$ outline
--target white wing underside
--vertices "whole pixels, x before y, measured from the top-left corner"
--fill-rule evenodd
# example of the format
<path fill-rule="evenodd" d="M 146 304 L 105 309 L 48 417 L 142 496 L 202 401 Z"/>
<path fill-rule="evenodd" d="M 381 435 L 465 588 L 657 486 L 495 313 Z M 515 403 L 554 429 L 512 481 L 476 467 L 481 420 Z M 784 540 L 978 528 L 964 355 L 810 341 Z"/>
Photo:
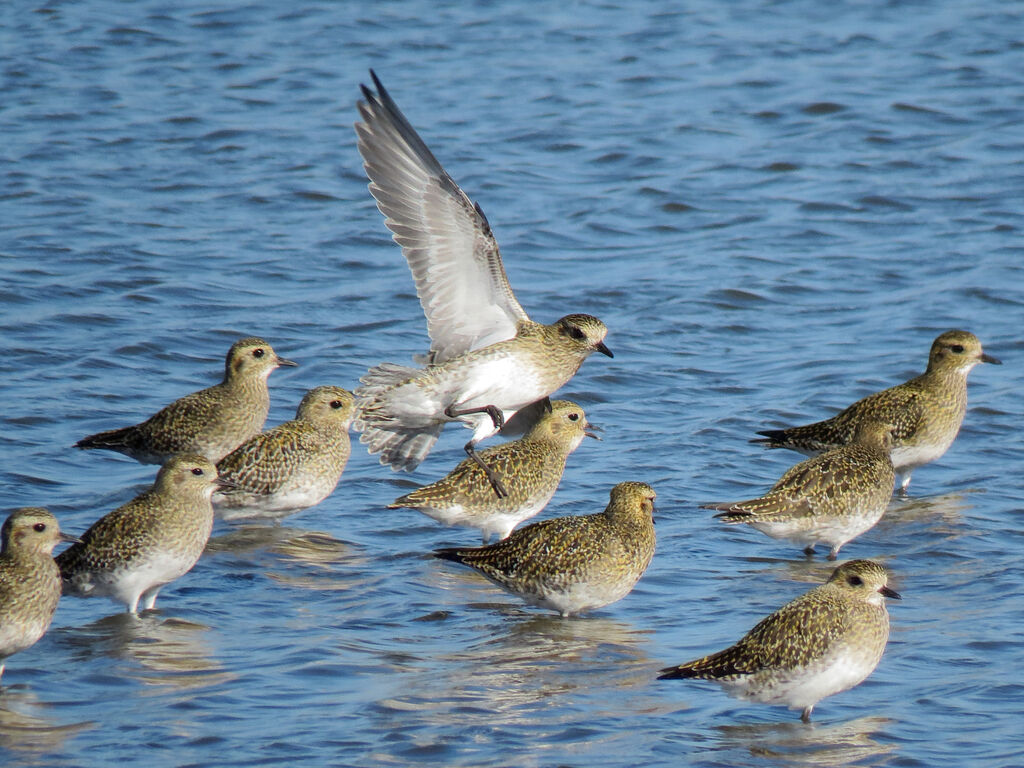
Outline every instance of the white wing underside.
<path fill-rule="evenodd" d="M 510 288 L 497 245 L 485 216 L 444 170 L 374 75 L 377 95 L 364 86 L 365 100 L 358 105 L 363 121 L 355 124 L 359 149 L 370 184 L 369 189 L 410 266 L 426 319 L 431 343 L 430 362 L 440 363 L 462 354 L 514 336 L 518 322 L 529 319 Z"/>

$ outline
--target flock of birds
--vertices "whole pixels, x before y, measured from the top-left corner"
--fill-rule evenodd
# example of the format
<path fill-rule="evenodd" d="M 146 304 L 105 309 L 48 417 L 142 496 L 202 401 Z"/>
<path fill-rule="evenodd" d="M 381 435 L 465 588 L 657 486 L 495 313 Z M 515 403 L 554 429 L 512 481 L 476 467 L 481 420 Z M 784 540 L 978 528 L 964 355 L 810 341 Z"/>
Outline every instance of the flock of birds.
<path fill-rule="evenodd" d="M 179 399 L 140 424 L 85 437 L 76 447 L 112 450 L 161 467 L 152 488 L 98 520 L 79 539 L 63 534 L 55 517 L 43 508 L 19 508 L 8 517 L 0 534 L 0 675 L 7 657 L 34 644 L 47 630 L 61 595 L 110 597 L 131 612 L 153 608 L 159 590 L 195 566 L 211 534 L 215 512 L 225 518 L 278 518 L 319 503 L 336 488 L 350 454 L 349 428 L 392 469 L 412 470 L 426 457 L 446 423 L 457 421 L 473 429 L 465 460 L 443 479 L 400 497 L 389 506 L 415 508 L 444 524 L 477 527 L 484 539 L 481 547 L 439 549 L 436 556 L 468 566 L 531 603 L 571 616 L 604 606 L 629 594 L 655 554 L 654 489 L 644 482 L 623 482 L 611 488 L 609 506 L 599 514 L 548 519 L 515 529 L 544 508 L 559 485 L 568 456 L 595 430 L 578 404 L 548 398 L 572 377 L 591 353 L 613 354 L 604 343 L 607 327 L 596 317 L 573 313 L 547 325 L 532 321 L 514 297 L 486 217 L 444 170 L 372 72 L 375 91 L 363 85 L 356 133 L 372 194 L 410 265 L 428 325 L 431 347 L 420 369 L 386 362 L 370 370 L 354 393 L 332 385 L 308 391 L 293 420 L 261 432 L 269 411 L 268 377 L 277 367 L 293 365 L 261 338 L 244 338 L 231 345 L 221 383 Z M 830 419 L 801 427 L 763 432 L 761 443 L 809 454 L 759 499 L 706 505 L 727 523 L 745 523 L 774 538 L 792 540 L 810 554 L 823 543 L 834 561 L 841 547 L 881 519 L 896 485 L 904 492 L 914 469 L 941 456 L 955 439 L 966 410 L 966 375 L 978 362 L 997 363 L 970 332 L 953 330 L 935 339 L 923 375 L 860 400 Z M 806 722 L 818 700 L 861 683 L 878 664 L 889 635 L 885 598 L 896 598 L 884 568 L 870 560 L 853 560 L 838 566 L 827 581 L 770 614 L 731 648 L 663 671 L 660 677 L 714 679 L 738 697 L 800 709 Z M 477 452 L 478 443 L 498 433 L 519 438 Z M 61 540 L 73 543 L 54 558 L 51 552 Z"/>

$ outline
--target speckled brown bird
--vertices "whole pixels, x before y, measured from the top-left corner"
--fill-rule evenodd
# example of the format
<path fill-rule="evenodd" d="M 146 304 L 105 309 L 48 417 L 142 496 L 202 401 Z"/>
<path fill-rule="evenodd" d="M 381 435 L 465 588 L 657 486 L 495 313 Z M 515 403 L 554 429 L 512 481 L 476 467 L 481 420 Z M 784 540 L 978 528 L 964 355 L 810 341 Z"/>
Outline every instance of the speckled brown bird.
<path fill-rule="evenodd" d="M 752 440 L 769 448 L 787 448 L 809 455 L 815 455 L 825 450 L 849 443 L 859 422 L 869 419 L 893 424 L 895 428 L 891 455 L 900 491 L 905 493 L 914 469 L 941 457 L 955 440 L 965 415 L 967 399 L 967 374 L 979 363 L 1001 364 L 999 360 L 985 353 L 978 338 L 968 331 L 950 330 L 937 337 L 932 345 L 926 372 L 904 383 L 863 398 L 829 419 L 803 426 L 758 432 L 766 438 Z"/>
<path fill-rule="evenodd" d="M 815 544 L 820 542 L 830 547 L 828 558 L 834 561 L 843 545 L 872 527 L 884 514 L 893 493 L 894 472 L 890 456 L 893 425 L 872 421 L 859 422 L 853 443 L 832 449 L 798 464 L 787 471 L 768 493 L 761 497 L 745 501 L 707 504 L 701 508 L 720 510 L 718 517 L 727 523 L 745 523 L 773 538 L 790 540 L 805 547 L 804 552 L 813 555 Z"/>
<path fill-rule="evenodd" d="M 7 657 L 31 647 L 45 634 L 55 613 L 61 593 L 60 572 L 51 555 L 53 549 L 59 541 L 78 541 L 73 537 L 61 533 L 57 519 L 47 509 L 30 507 L 14 510 L 0 529 L 0 678 L 3 673 Z"/>
<path fill-rule="evenodd" d="M 221 460 L 217 466 L 220 477 L 233 485 L 216 493 L 213 498 L 215 510 L 225 519 L 260 517 L 279 518 L 320 503 L 334 491 L 342 475 L 350 455 L 349 426 L 353 416 L 354 400 L 352 393 L 338 386 L 321 386 L 307 392 L 297 409 L 296 418 L 252 437 Z"/>
<path fill-rule="evenodd" d="M 89 436 L 76 443 L 75 447 L 86 449 L 105 449 L 120 452 L 144 463 L 162 464 L 173 455 L 181 453 L 200 454 L 216 463 L 243 442 L 261 430 L 269 412 L 268 375 L 279 366 L 295 366 L 294 362 L 280 358 L 266 341 L 252 336 L 235 342 L 227 353 L 224 378 L 221 383 L 176 400 L 142 423 Z"/>
<path fill-rule="evenodd" d="M 520 409 L 550 395 L 570 380 L 593 351 L 613 356 L 603 341 L 608 329 L 596 316 L 572 313 L 548 325 L 532 321 L 511 290 L 495 237 L 483 212 L 448 175 L 371 70 L 376 92 L 363 85 L 364 100 L 357 105 L 362 119 L 355 126 L 370 190 L 410 267 L 426 319 L 431 345 L 423 370 L 387 362 L 368 371 L 355 393 L 360 407 L 353 425 L 370 451 L 394 469 L 413 470 L 429 452 L 446 424 L 457 420 L 474 431 L 464 451 L 485 470 L 497 496 L 508 490 L 476 453 L 476 444 L 496 433 Z"/>
<path fill-rule="evenodd" d="M 822 699 L 858 685 L 877 667 L 889 636 L 889 619 L 884 597 L 899 599 L 900 595 L 887 586 L 888 576 L 883 567 L 870 560 L 854 560 L 838 566 L 825 584 L 815 588 L 793 600 L 761 621 L 736 644 L 722 651 L 684 664 L 663 669 L 658 679 L 696 678 L 718 682 L 734 697 L 802 710 L 801 719 L 808 723 L 815 704 Z"/>
<path fill-rule="evenodd" d="M 552 498 L 563 475 L 567 458 L 580 444 L 585 436 L 596 437 L 582 407 L 570 401 L 556 400 L 523 438 L 480 451 L 481 458 L 503 482 L 509 494 L 499 498 L 493 491 L 487 475 L 476 462 L 466 459 L 445 477 L 397 499 L 389 508 L 413 508 L 446 525 L 463 525 L 477 528 L 482 532 L 484 544 L 493 535 L 505 539 L 515 526 L 539 513 Z"/>
<path fill-rule="evenodd" d="M 608 507 L 599 514 L 555 518 L 531 524 L 513 532 L 508 538 L 488 546 L 466 549 L 452 548 L 436 550 L 435 555 L 473 568 L 495 583 L 534 604 L 554 610 L 564 617 L 590 611 L 617 601 L 630 592 L 650 563 L 656 546 L 653 516 L 655 493 L 651 486 L 638 482 L 623 482 L 612 488 Z"/>
<path fill-rule="evenodd" d="M 64 594 L 82 597 L 104 596 L 124 604 L 128 612 L 135 613 L 140 599 L 144 610 L 151 609 L 161 588 L 190 571 L 201 555 L 212 531 L 213 511 L 210 500 L 213 493 L 220 485 L 215 465 L 204 457 L 192 454 L 181 454 L 170 459 L 161 467 L 153 487 L 101 518 L 82 535 L 81 540 L 57 556 L 56 561 L 62 576 Z"/>

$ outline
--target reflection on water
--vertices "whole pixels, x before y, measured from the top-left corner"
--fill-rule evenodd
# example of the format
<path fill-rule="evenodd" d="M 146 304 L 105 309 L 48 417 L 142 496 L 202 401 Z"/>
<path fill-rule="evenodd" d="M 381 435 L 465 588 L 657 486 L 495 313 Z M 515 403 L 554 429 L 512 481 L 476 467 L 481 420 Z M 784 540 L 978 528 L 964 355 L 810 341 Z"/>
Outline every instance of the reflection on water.
<path fill-rule="evenodd" d="M 863 717 L 850 721 L 831 724 L 793 722 L 740 725 L 724 725 L 716 727 L 722 749 L 735 749 L 748 752 L 751 756 L 781 761 L 791 765 L 822 766 L 844 766 L 849 765 L 868 766 L 889 764 L 889 756 L 897 750 L 896 744 L 878 742 L 873 736 L 891 727 L 895 721 L 881 717 Z"/>
<path fill-rule="evenodd" d="M 44 753 L 57 751 L 62 748 L 66 740 L 79 732 L 96 726 L 94 722 L 84 722 L 60 726 L 51 719 L 47 704 L 39 700 L 33 691 L 7 687 L 0 692 L 0 748 L 26 753 Z M 31 765 L 33 761 L 25 763 Z"/>
<path fill-rule="evenodd" d="M 650 684 L 652 662 L 644 649 L 649 633 L 626 623 L 606 618 L 562 618 L 521 613 L 510 617 L 504 633 L 486 638 L 472 647 L 448 653 L 443 660 L 444 674 L 412 675 L 403 687 L 404 695 L 376 702 L 381 715 L 420 710 L 428 724 L 443 725 L 456 715 L 466 724 L 492 727 L 513 724 L 551 724 L 577 721 L 580 713 L 571 701 L 605 691 L 610 696 L 589 704 L 591 716 L 621 712 L 623 691 L 642 689 Z M 560 714 L 554 716 L 549 709 L 557 704 Z"/>
<path fill-rule="evenodd" d="M 83 663 L 98 655 L 129 662 L 118 666 L 117 673 L 151 685 L 169 685 L 181 688 L 202 688 L 231 680 L 234 676 L 224 670 L 220 663 L 211 658 L 211 650 L 203 640 L 210 627 L 175 618 L 162 618 L 157 611 L 149 611 L 136 615 L 125 613 L 109 616 L 87 625 L 63 631 L 63 642 L 73 647 L 73 656 Z"/>
<path fill-rule="evenodd" d="M 367 560 L 363 555 L 355 553 L 352 547 L 327 533 L 277 525 L 247 525 L 236 528 L 225 534 L 210 539 L 205 552 L 212 555 L 229 553 L 242 560 L 241 566 L 252 571 L 261 570 L 273 581 L 295 587 L 318 590 L 345 590 L 362 583 Z"/>
<path fill-rule="evenodd" d="M 896 525 L 914 522 L 924 522 L 932 524 L 937 532 L 947 532 L 964 525 L 963 515 L 974 506 L 968 499 L 968 494 L 976 492 L 968 490 L 927 497 L 894 497 L 885 515 L 879 525 L 884 521 L 888 525 Z"/>

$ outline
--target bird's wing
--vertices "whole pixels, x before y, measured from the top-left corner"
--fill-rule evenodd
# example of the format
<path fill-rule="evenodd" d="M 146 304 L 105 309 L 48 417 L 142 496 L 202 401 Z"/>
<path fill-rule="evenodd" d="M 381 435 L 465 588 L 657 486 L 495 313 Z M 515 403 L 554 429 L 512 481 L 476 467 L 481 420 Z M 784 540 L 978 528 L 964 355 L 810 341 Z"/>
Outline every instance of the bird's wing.
<path fill-rule="evenodd" d="M 430 361 L 439 363 L 463 353 L 515 336 L 517 323 L 529 319 L 512 292 L 501 259 L 498 246 L 484 214 L 454 182 L 421 139 L 371 70 L 377 93 L 362 85 L 364 100 L 357 105 L 363 121 L 355 124 L 359 149 L 370 184 L 369 189 L 410 266 L 427 323 L 432 345 Z"/>

